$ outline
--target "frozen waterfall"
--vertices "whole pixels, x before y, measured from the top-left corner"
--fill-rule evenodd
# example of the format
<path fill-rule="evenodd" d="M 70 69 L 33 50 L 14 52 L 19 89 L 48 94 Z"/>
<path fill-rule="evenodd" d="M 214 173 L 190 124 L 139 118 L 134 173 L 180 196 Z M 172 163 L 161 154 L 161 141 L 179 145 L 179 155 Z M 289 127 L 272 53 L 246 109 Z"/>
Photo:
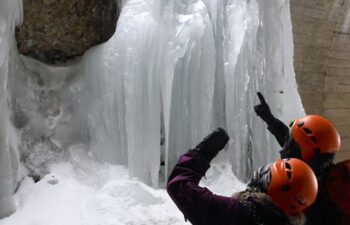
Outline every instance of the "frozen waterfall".
<path fill-rule="evenodd" d="M 81 149 L 97 160 L 109 163 L 126 165 L 131 176 L 139 178 L 146 183 L 156 187 L 164 181 L 179 155 L 196 144 L 214 128 L 221 126 L 227 129 L 231 138 L 230 144 L 217 160 L 230 163 L 236 176 L 245 180 L 252 170 L 277 157 L 279 147 L 267 130 L 265 125 L 254 113 L 253 106 L 258 103 L 256 91 L 263 92 L 275 115 L 286 122 L 304 113 L 297 90 L 293 67 L 293 50 L 289 0 L 225 0 L 221 1 L 199 0 L 163 1 L 155 0 L 137 0 L 119 1 L 123 6 L 115 34 L 109 41 L 91 49 L 81 58 L 63 65 L 50 66 L 17 54 L 14 42 L 14 27 L 21 19 L 21 0 L 3 0 L 0 4 L 0 49 L 1 109 L 0 154 L 0 204 L 9 207 L 0 207 L 0 218 L 14 211 L 12 194 L 22 175 L 27 174 L 38 179 L 47 173 L 47 164 L 59 160 L 68 160 Z"/>

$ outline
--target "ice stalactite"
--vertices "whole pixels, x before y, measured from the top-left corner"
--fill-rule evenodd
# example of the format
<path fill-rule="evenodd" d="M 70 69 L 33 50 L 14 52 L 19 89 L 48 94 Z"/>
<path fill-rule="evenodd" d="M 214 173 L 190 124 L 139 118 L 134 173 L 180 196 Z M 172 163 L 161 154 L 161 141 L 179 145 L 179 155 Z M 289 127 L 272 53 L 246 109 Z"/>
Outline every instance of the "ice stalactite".
<path fill-rule="evenodd" d="M 233 140 L 230 150 L 230 161 L 236 174 L 243 180 L 250 174 L 252 170 L 263 164 L 276 158 L 280 147 L 276 143 L 266 129 L 266 125 L 254 114 L 253 105 L 260 103 L 255 93 L 259 91 L 264 94 L 274 114 L 285 122 L 304 113 L 297 90 L 292 61 L 292 36 L 289 7 L 289 1 L 276 0 L 271 2 L 253 1 L 228 1 L 225 7 L 224 47 L 223 48 L 225 75 L 225 97 L 226 120 L 229 133 Z"/>
<path fill-rule="evenodd" d="M 209 133 L 212 127 L 214 90 L 216 61 L 215 60 L 215 45 L 212 26 L 208 12 L 204 4 L 200 1 L 191 4 L 179 3 L 169 4 L 165 9 L 172 12 L 165 11 L 162 27 L 167 29 L 162 31 L 167 33 L 166 39 L 162 42 L 166 44 L 163 49 L 166 49 L 160 62 L 164 70 L 159 71 L 161 78 L 162 94 L 166 138 L 166 171 L 172 168 L 179 155 L 199 142 L 203 137 Z"/>
<path fill-rule="evenodd" d="M 5 0 L 0 2 L 0 219 L 11 214 L 16 210 L 16 208 L 13 196 L 18 178 L 19 160 L 17 145 L 17 137 L 10 123 L 10 117 L 8 105 L 9 99 L 7 85 L 10 57 L 10 52 L 14 45 L 14 30 L 15 26 L 22 22 L 22 1 Z"/>
<path fill-rule="evenodd" d="M 0 91 L 0 107 L 1 111 L 0 124 L 0 181 L 0 206 L 1 204 L 0 213 L 0 218 L 4 217 L 9 215 L 15 211 L 15 205 L 13 197 L 14 188 L 13 183 L 14 178 L 12 173 L 14 168 L 11 162 L 10 148 L 8 140 L 9 133 L 8 135 L 9 118 L 7 100 L 7 91 L 6 87 L 7 81 L 7 65 L 3 65 L 0 70 L 0 80 L 1 84 Z"/>

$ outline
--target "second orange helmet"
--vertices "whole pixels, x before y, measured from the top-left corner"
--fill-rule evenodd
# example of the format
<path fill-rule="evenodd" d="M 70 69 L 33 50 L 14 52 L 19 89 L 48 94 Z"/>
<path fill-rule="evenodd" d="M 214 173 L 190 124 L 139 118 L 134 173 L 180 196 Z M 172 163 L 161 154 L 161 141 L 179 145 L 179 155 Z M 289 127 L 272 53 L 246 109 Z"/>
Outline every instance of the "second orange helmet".
<path fill-rule="evenodd" d="M 271 179 L 269 184 L 267 193 L 271 198 L 273 202 L 287 214 L 295 214 L 302 211 L 311 205 L 315 200 L 317 195 L 318 189 L 318 183 L 315 175 L 310 167 L 306 163 L 301 160 L 294 158 L 289 159 L 281 159 L 276 161 L 270 165 Z"/>
<path fill-rule="evenodd" d="M 340 146 L 340 137 L 337 130 L 330 121 L 323 117 L 318 115 L 308 115 L 301 118 L 296 119 L 293 123 L 291 127 L 291 136 L 300 147 L 302 156 L 305 161 L 311 160 L 315 155 L 325 153 L 335 153 L 339 150 Z"/>

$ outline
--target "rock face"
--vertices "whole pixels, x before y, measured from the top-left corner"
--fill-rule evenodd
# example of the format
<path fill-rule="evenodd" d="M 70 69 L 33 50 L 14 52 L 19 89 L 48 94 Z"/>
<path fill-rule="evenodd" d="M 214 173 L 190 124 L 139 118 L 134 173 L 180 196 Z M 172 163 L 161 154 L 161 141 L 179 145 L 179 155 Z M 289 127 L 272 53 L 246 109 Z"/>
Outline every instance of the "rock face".
<path fill-rule="evenodd" d="M 294 50 L 294 66 L 300 95 L 307 114 L 319 114 L 324 115 L 334 123 L 338 130 L 341 136 L 341 150 L 336 156 L 336 161 L 342 161 L 350 158 L 350 109 L 349 105 L 350 97 L 350 0 L 309 0 L 305 1 L 291 0 L 291 15 L 293 26 Z"/>
<path fill-rule="evenodd" d="M 50 64 L 62 62 L 77 56 L 81 56 L 86 50 L 96 45 L 106 41 L 112 36 L 115 30 L 116 24 L 120 11 L 115 0 L 23 0 L 23 4 L 24 16 L 22 25 L 16 29 L 16 37 L 18 45 L 18 49 L 20 53 Z"/>

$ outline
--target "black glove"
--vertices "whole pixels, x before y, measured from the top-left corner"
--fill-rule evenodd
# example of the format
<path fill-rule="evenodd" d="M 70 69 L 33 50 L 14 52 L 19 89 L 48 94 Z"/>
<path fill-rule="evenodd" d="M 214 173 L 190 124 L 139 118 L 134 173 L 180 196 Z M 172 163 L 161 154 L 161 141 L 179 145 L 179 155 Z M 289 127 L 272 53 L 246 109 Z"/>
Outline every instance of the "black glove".
<path fill-rule="evenodd" d="M 254 106 L 254 109 L 257 115 L 268 124 L 272 122 L 274 118 L 274 117 L 271 112 L 269 105 L 266 102 L 263 96 L 260 92 L 257 92 L 258 98 L 259 96 L 260 104 Z"/>
<path fill-rule="evenodd" d="M 203 139 L 203 141 L 198 144 L 193 150 L 197 152 L 203 156 L 210 162 L 218 153 L 218 152 L 224 148 L 229 139 L 229 137 L 225 130 L 221 128 L 217 128 L 217 129 Z"/>

